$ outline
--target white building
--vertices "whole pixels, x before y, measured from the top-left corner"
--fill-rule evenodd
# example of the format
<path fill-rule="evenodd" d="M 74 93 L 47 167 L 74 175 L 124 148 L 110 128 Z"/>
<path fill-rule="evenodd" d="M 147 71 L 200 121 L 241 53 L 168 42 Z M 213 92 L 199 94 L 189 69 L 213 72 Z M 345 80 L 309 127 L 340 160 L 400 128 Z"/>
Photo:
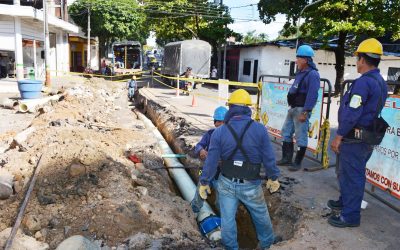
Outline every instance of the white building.
<path fill-rule="evenodd" d="M 283 46 L 279 46 L 275 44 L 262 44 L 260 45 L 237 46 L 240 50 L 240 54 L 238 62 L 238 80 L 242 82 L 257 82 L 260 75 L 280 75 L 285 76 L 294 75 L 296 68 L 295 63 L 296 57 L 294 48 Z M 321 78 L 325 78 L 329 80 L 333 87 L 336 78 L 335 61 L 335 55 L 333 51 L 321 49 L 315 51 L 315 56 L 313 59 L 319 71 Z M 379 67 L 384 78 L 387 80 L 389 68 L 399 68 L 400 72 L 400 57 L 391 55 L 383 56 Z M 359 75 L 356 68 L 356 57 L 346 57 L 345 66 L 344 79 L 356 79 Z"/>
<path fill-rule="evenodd" d="M 13 2 L 9 0 L 0 0 L 0 55 L 2 59 L 7 61 L 7 73 L 15 74 L 18 79 L 24 78 L 30 70 L 34 70 L 35 76 L 39 79 L 45 79 L 44 56 L 44 16 L 42 10 L 32 7 L 33 3 L 37 5 L 37 1 L 32 1 L 14 0 Z M 78 27 L 64 20 L 67 20 L 66 1 L 61 1 L 61 5 L 55 5 L 54 1 L 50 1 L 48 6 L 49 40 L 50 49 L 49 55 L 51 75 L 57 75 L 63 72 L 68 72 L 70 68 L 69 61 L 69 54 L 68 33 L 78 33 Z M 31 5 L 31 6 L 21 6 L 23 5 Z"/>

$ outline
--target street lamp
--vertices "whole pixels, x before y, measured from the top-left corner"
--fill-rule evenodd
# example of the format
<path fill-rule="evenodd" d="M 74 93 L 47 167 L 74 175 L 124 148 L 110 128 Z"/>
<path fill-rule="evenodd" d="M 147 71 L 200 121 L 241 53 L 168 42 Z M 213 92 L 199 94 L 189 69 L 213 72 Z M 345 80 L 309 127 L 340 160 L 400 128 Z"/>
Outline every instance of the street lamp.
<path fill-rule="evenodd" d="M 300 20 L 303 13 L 305 9 L 318 3 L 322 2 L 324 0 L 320 0 L 313 2 L 307 5 L 301 10 L 298 21 L 297 20 L 296 39 L 296 47 L 295 47 L 297 50 L 298 46 L 299 32 Z"/>

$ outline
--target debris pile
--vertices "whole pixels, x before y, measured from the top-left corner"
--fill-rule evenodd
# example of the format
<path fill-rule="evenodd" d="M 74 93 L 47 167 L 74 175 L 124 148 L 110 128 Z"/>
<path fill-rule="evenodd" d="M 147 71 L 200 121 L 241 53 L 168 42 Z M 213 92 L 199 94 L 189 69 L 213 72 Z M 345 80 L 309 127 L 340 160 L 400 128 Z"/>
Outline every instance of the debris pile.
<path fill-rule="evenodd" d="M 21 240 L 34 241 L 28 249 L 54 249 L 67 239 L 73 242 L 64 244 L 76 244 L 88 241 L 98 248 L 119 247 L 134 249 L 162 246 L 168 248 L 205 248 L 209 247 L 199 233 L 195 219 L 189 205 L 176 193 L 166 171 L 162 169 L 163 163 L 155 141 L 152 136 L 129 109 L 123 84 L 91 79 L 66 89 L 60 101 L 48 103 L 35 113 L 36 115 L 29 127 L 20 133 L 16 131 L 0 137 L 2 145 L 8 145 L 0 157 L 2 175 L 0 190 L 3 200 L 0 201 L 0 247 L 4 245 L 18 212 L 19 205 L 29 184 L 30 179 L 40 156 L 42 166 L 20 228 L 15 241 L 24 244 Z M 128 159 L 129 154 L 135 154 L 142 161 L 135 163 Z M 83 239 L 75 235 L 81 235 L 87 239 Z"/>

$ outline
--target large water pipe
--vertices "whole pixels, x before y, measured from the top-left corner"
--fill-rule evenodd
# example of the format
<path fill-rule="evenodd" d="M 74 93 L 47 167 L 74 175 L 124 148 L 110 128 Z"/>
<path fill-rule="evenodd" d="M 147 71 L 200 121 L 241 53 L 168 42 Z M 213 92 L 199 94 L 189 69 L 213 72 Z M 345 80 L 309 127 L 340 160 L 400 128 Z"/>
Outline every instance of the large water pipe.
<path fill-rule="evenodd" d="M 185 170 L 183 165 L 175 158 L 164 158 L 164 161 L 171 176 L 175 182 L 179 189 L 182 195 L 185 200 L 190 202 L 195 195 L 196 189 L 197 188 L 188 174 Z M 206 235 L 210 240 L 216 241 L 221 239 L 221 234 L 219 225 L 216 221 L 218 219 L 212 209 L 206 201 L 197 216 L 197 220 L 200 226 L 202 233 Z M 152 131 L 158 142 L 158 144 L 163 154 L 174 154 L 174 153 L 169 146 L 160 132 L 146 116 L 138 112 L 136 113 L 144 123 L 147 128 Z"/>

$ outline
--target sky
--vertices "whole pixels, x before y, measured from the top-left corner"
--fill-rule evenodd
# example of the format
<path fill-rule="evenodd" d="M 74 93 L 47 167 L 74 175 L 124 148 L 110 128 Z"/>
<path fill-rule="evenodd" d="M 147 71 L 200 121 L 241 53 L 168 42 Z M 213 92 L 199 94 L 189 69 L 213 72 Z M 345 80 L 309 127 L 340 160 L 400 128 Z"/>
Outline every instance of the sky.
<path fill-rule="evenodd" d="M 269 39 L 274 39 L 278 37 L 278 33 L 282 28 L 284 24 L 285 20 L 285 15 L 278 15 L 275 22 L 270 24 L 266 25 L 261 21 L 259 17 L 259 13 L 257 8 L 257 4 L 260 0 L 243 0 L 239 1 L 235 0 L 223 0 L 224 4 L 231 8 L 231 17 L 239 19 L 252 19 L 258 21 L 249 21 L 235 20 L 234 24 L 230 24 L 228 27 L 232 29 L 233 31 L 244 34 L 251 31 L 256 30 L 255 34 L 266 33 Z M 252 4 L 254 5 L 239 8 L 235 8 L 238 7 Z"/>

